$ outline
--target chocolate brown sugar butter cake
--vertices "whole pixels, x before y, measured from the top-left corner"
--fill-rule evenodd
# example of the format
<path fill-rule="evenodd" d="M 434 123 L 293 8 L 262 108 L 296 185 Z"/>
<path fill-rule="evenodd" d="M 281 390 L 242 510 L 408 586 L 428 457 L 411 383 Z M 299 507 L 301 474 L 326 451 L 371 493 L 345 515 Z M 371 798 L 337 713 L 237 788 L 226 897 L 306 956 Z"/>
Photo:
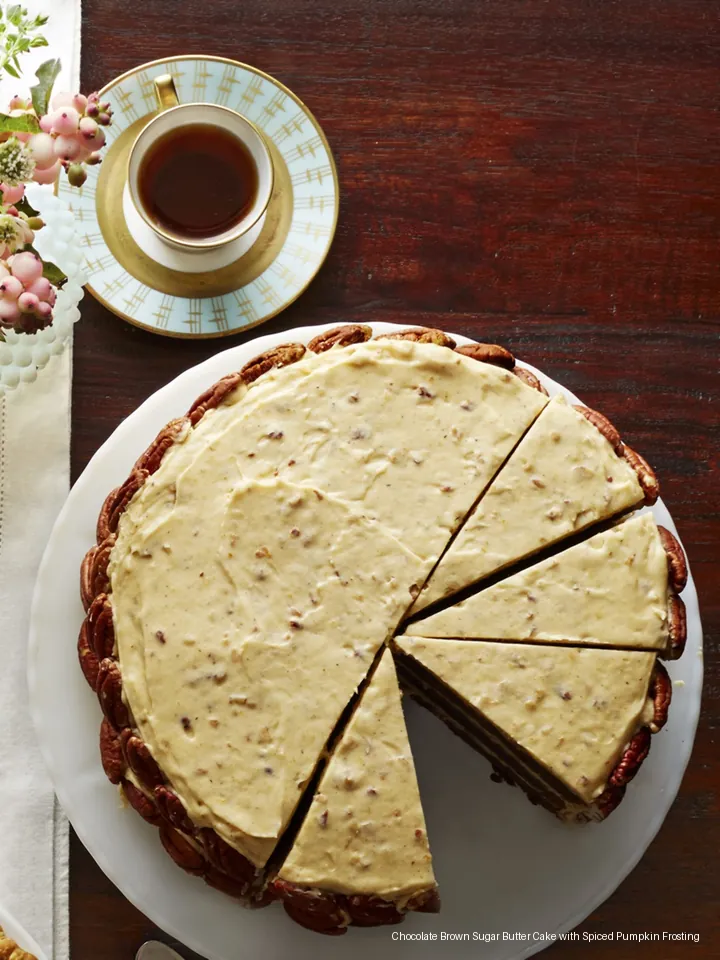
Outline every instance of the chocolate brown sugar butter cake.
<path fill-rule="evenodd" d="M 498 772 L 567 820 L 601 819 L 615 807 L 666 715 L 671 689 L 656 654 L 677 656 L 682 650 L 684 558 L 676 540 L 645 514 L 626 515 L 657 497 L 657 482 L 645 461 L 625 446 L 602 415 L 549 399 L 535 377 L 495 344 L 458 347 L 447 334 L 422 328 L 372 339 L 370 327 L 347 326 L 267 352 L 210 388 L 141 455 L 126 482 L 109 494 L 98 518 L 97 539 L 81 566 L 81 592 L 87 614 L 78 642 L 81 666 L 102 707 L 101 756 L 105 771 L 140 815 L 159 828 L 161 843 L 179 866 L 251 906 L 280 900 L 294 921 L 332 935 L 354 926 L 400 922 L 407 912 L 438 910 L 439 901 L 393 659 L 397 659 L 401 684 L 489 758 Z M 458 605 L 452 594 L 477 582 L 478 592 Z"/>

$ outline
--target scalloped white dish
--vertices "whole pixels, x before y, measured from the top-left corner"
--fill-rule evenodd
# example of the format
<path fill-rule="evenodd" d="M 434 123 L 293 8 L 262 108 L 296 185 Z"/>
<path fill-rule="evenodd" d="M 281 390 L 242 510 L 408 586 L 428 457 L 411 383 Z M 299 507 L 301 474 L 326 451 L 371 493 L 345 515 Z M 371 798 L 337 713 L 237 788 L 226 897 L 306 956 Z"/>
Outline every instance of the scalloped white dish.
<path fill-rule="evenodd" d="M 384 944 L 398 960 L 417 956 L 416 941 L 393 941 L 392 934 L 469 933 L 470 940 L 453 942 L 453 957 L 523 960 L 552 942 L 552 936 L 574 928 L 613 892 L 636 864 L 658 831 L 677 792 L 691 751 L 699 712 L 702 677 L 702 630 L 692 575 L 683 594 L 688 616 L 688 640 L 684 657 L 668 665 L 675 693 L 668 723 L 654 739 L 651 752 L 619 808 L 602 824 L 579 827 L 563 825 L 544 810 L 533 807 L 519 789 L 490 782 L 491 766 L 428 713 L 409 702 L 407 715 L 443 907 L 438 916 L 412 914 L 402 926 L 350 930 L 339 946 L 345 960 L 361 960 Z M 307 960 L 336 960 L 338 941 L 297 928 L 277 905 L 251 912 L 181 871 L 165 854 L 153 829 L 120 803 L 118 792 L 106 780 L 99 761 L 98 736 L 101 712 L 77 665 L 76 640 L 83 615 L 78 586 L 80 562 L 94 539 L 97 514 L 108 491 L 124 480 L 137 457 L 167 421 L 185 411 L 203 390 L 259 353 L 291 339 L 305 342 L 336 323 L 263 336 L 219 354 L 187 371 L 153 395 L 119 426 L 95 455 L 75 485 L 59 517 L 40 568 L 33 605 L 29 663 L 31 706 L 39 740 L 59 797 L 80 838 L 108 876 L 133 903 L 164 930 L 210 960 L 251 960 L 259 955 Z M 660 523 L 675 531 L 670 515 L 661 500 L 651 509 Z M 532 367 L 552 395 L 561 392 L 574 403 L 579 400 Z M 530 940 L 502 940 L 503 931 L 529 933 Z M 391 324 L 373 324 L 376 333 L 400 328 Z M 494 940 L 473 939 L 473 934 L 500 936 Z"/>

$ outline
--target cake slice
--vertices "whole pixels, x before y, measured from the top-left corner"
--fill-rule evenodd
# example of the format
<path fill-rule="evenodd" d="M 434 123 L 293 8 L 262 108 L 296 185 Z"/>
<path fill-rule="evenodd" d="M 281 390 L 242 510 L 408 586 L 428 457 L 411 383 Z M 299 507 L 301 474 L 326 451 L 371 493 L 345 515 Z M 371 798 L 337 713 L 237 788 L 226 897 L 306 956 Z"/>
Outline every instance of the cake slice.
<path fill-rule="evenodd" d="M 448 724 L 450 728 L 487 757 L 501 778 L 520 785 L 531 798 L 563 819 L 581 822 L 603 819 L 615 808 L 650 748 L 650 735 L 665 723 L 671 692 L 669 677 L 651 652 L 435 639 L 401 636 L 394 641 L 398 656 L 398 669 L 404 687 Z"/>
<path fill-rule="evenodd" d="M 401 695 L 392 656 L 386 649 L 329 760 L 300 831 L 272 886 L 283 901 L 287 912 L 300 923 L 325 933 L 343 933 L 348 925 L 371 925 L 400 922 L 407 911 L 437 912 L 439 903 L 419 791 L 401 704 Z"/>
<path fill-rule="evenodd" d="M 406 633 L 417 636 L 503 640 L 561 644 L 594 645 L 654 650 L 670 656 L 680 656 L 686 639 L 684 607 L 677 594 L 686 581 L 685 559 L 679 544 L 669 532 L 659 527 L 650 513 L 642 513 L 627 520 L 475 594 L 457 604 L 407 626 Z"/>
<path fill-rule="evenodd" d="M 122 521 L 110 568 L 114 618 L 124 701 L 131 711 L 134 730 L 155 762 L 154 779 L 145 785 L 155 788 L 161 771 L 166 781 L 154 798 L 177 812 L 172 822 L 190 836 L 206 837 L 210 830 L 258 870 L 266 864 L 290 820 L 337 723 L 408 604 L 412 589 L 426 566 L 383 529 L 351 509 L 346 503 L 307 487 L 273 480 L 240 484 L 231 493 L 221 492 L 222 522 L 217 528 L 196 513 L 188 515 L 179 501 L 163 522 L 142 534 Z M 129 725 L 119 706 L 109 711 L 116 730 Z M 111 662 L 107 677 L 120 672 Z"/>
<path fill-rule="evenodd" d="M 500 471 L 439 562 L 413 607 L 416 612 L 581 530 L 656 498 L 656 484 L 650 488 L 642 486 L 636 470 L 624 456 L 625 448 L 613 426 L 597 412 L 569 406 L 562 396 L 557 396 L 545 407 Z"/>

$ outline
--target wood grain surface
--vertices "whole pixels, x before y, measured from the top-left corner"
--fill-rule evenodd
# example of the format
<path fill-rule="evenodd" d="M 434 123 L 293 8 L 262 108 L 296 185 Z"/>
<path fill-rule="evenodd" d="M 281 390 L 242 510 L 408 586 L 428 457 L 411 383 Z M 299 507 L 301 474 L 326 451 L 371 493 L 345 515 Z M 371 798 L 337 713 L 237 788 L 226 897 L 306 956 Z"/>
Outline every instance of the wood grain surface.
<path fill-rule="evenodd" d="M 341 183 L 340 221 L 335 243 L 322 273 L 294 306 L 251 336 L 311 322 L 384 320 L 430 325 L 505 344 L 604 412 L 655 467 L 687 550 L 700 596 L 707 645 L 704 707 L 695 749 L 680 795 L 658 837 L 632 875 L 579 929 L 599 932 L 688 931 L 700 934 L 700 943 L 558 944 L 543 954 L 561 960 L 680 960 L 720 956 L 720 799 L 719 737 L 720 518 L 718 512 L 720 273 L 720 3 L 715 0 L 218 0 L 83 0 L 83 90 L 95 89 L 138 63 L 171 54 L 208 53 L 241 59 L 277 76 L 304 100 L 320 120 L 335 152 Z M 143 399 L 183 370 L 243 338 L 197 342 L 164 339 L 127 325 L 87 297 L 76 333 L 72 449 L 74 477 L 109 434 Z M 145 937 L 166 937 L 126 902 L 75 840 L 71 860 L 71 927 L 73 960 L 129 960 Z"/>

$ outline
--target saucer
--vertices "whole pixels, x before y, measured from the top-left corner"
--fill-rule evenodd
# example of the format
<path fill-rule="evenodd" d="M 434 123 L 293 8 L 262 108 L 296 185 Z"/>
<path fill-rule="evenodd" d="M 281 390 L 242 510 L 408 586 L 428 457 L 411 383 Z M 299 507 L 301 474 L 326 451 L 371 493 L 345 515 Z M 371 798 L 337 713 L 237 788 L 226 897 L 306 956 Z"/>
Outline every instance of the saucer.
<path fill-rule="evenodd" d="M 88 168 L 88 178 L 82 189 L 71 188 L 63 177 L 57 191 L 73 213 L 85 258 L 88 291 L 122 319 L 150 331 L 173 337 L 209 338 L 230 335 L 255 327 L 282 311 L 306 289 L 319 270 L 330 249 L 338 218 L 339 184 L 331 150 L 321 127 L 305 105 L 283 84 L 258 69 L 224 58 L 205 56 L 176 56 L 141 65 L 113 80 L 99 92 L 112 104 L 114 115 L 102 164 Z M 212 102 L 237 110 L 261 128 L 269 144 L 275 169 L 275 184 L 267 212 L 254 244 L 237 249 L 231 263 L 205 270 L 200 263 L 179 271 L 154 259 L 152 245 L 136 243 L 137 227 L 125 202 L 128 153 L 138 133 L 156 113 L 153 79 L 165 73 L 172 74 L 181 102 Z"/>

